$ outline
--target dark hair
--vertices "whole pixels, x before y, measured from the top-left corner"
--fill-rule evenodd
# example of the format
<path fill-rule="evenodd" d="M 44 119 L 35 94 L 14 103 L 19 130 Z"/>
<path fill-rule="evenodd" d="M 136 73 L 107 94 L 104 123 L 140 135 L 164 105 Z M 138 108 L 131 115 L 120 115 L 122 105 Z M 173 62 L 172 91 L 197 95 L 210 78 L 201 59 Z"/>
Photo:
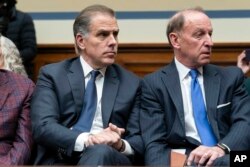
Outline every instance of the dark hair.
<path fill-rule="evenodd" d="M 0 10 L 0 33 L 4 34 L 5 36 L 9 22 L 14 15 L 15 9 L 16 0 L 0 0 L 0 5 L 1 3 Z"/>
<path fill-rule="evenodd" d="M 91 23 L 92 16 L 93 16 L 98 13 L 105 14 L 107 14 L 113 17 L 115 17 L 115 13 L 112 9 L 107 7 L 103 5 L 92 5 L 82 10 L 78 16 L 76 18 L 73 27 L 74 36 L 78 35 L 77 34 L 77 33 L 81 33 L 83 35 L 87 35 L 89 31 L 89 27 Z"/>
<path fill-rule="evenodd" d="M 89 28 L 91 23 L 92 17 L 97 14 L 105 14 L 110 16 L 115 17 L 115 13 L 114 10 L 103 5 L 91 5 L 93 6 L 89 6 L 82 10 L 76 18 L 74 23 L 73 26 L 73 30 L 74 36 L 76 39 L 76 35 L 79 33 L 83 35 L 83 36 L 87 36 L 89 32 Z M 77 54 L 79 53 L 80 49 L 77 45 L 75 40 L 75 50 Z"/>
<path fill-rule="evenodd" d="M 13 7 L 14 7 L 17 2 L 16 0 L 0 0 L 0 4 L 3 4 L 2 7 L 6 8 L 10 8 L 9 9 Z"/>

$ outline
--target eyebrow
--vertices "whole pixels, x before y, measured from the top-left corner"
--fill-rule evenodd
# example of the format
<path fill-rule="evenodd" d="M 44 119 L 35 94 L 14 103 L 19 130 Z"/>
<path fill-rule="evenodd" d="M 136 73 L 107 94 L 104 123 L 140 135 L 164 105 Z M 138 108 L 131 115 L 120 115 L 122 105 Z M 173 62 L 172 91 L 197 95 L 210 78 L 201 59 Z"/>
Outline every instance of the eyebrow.
<path fill-rule="evenodd" d="M 100 29 L 96 31 L 97 33 L 104 32 L 119 32 L 119 29 L 111 30 L 104 29 Z"/>

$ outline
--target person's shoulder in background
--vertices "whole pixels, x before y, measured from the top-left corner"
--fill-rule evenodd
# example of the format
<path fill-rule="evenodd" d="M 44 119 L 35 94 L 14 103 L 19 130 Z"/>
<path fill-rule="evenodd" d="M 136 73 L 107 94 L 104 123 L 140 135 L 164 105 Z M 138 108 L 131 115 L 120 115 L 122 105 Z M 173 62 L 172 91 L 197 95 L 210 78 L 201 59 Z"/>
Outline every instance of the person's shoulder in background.
<path fill-rule="evenodd" d="M 8 83 L 9 86 L 16 86 L 15 89 L 19 90 L 19 89 L 24 92 L 29 91 L 26 89 L 31 89 L 33 90 L 35 85 L 34 84 L 32 80 L 27 77 L 24 76 L 8 70 L 0 69 L 0 81 L 4 81 L 3 80 L 5 81 L 1 83 L 3 84 L 4 83 Z"/>

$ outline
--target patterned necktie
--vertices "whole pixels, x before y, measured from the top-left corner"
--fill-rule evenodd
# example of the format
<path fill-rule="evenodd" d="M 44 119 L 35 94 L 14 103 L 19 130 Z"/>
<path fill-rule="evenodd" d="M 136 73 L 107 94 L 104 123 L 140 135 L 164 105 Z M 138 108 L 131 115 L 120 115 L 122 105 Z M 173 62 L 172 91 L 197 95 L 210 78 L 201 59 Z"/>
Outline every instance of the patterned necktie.
<path fill-rule="evenodd" d="M 73 129 L 81 132 L 89 132 L 91 128 L 94 116 L 96 111 L 97 101 L 97 95 L 95 81 L 99 73 L 99 71 L 94 71 L 94 70 L 90 72 L 91 76 L 90 80 L 88 81 L 84 96 L 84 100 L 83 107 L 81 114 L 77 122 L 74 126 Z"/>
<path fill-rule="evenodd" d="M 201 139 L 201 143 L 204 145 L 209 146 L 213 146 L 217 143 L 216 138 L 214 134 L 210 124 L 208 120 L 205 106 L 202 93 L 198 80 L 197 81 L 198 72 L 196 69 L 192 69 L 190 72 L 191 78 L 192 78 L 191 85 L 191 94 L 193 111 L 195 122 L 198 132 L 199 135 Z"/>

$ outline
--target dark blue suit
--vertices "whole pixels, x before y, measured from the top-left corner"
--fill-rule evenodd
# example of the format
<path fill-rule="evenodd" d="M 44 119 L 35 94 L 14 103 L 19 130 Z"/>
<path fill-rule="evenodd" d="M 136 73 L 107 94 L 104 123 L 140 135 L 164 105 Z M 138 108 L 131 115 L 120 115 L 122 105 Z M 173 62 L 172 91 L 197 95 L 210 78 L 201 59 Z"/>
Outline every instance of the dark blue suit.
<path fill-rule="evenodd" d="M 145 154 L 145 159 L 146 165 L 169 165 L 170 151 L 173 148 L 184 148 L 190 151 L 200 145 L 198 141 L 185 135 L 185 130 L 184 113 L 182 95 L 180 84 L 179 75 L 174 62 L 156 72 L 145 77 L 142 82 L 141 121 L 141 126 L 142 134 L 146 149 Z M 211 65 L 206 65 L 203 69 L 204 85 L 208 117 L 216 136 L 217 140 L 228 145 L 231 150 L 250 150 L 250 129 L 249 125 L 250 121 L 250 100 L 243 85 L 244 77 L 240 69 L 233 67 L 224 68 Z"/>
<path fill-rule="evenodd" d="M 35 164 L 52 164 L 57 160 L 66 157 L 72 158 L 73 154 L 73 151 L 76 139 L 79 134 L 78 132 L 68 129 L 75 124 L 81 112 L 83 104 L 83 97 L 85 89 L 84 76 L 79 57 L 49 65 L 42 68 L 39 75 L 35 91 L 33 96 L 31 108 L 31 114 L 34 139 L 38 145 L 36 158 L 35 159 Z M 139 126 L 139 115 L 140 81 L 138 77 L 117 65 L 113 64 L 106 69 L 102 98 L 102 116 L 104 129 L 106 128 L 110 122 L 122 128 L 126 128 L 126 134 L 122 137 L 128 141 L 137 154 L 142 154 L 143 150 L 143 146 Z"/>
<path fill-rule="evenodd" d="M 246 78 L 245 81 L 245 85 L 247 90 L 250 96 L 250 78 Z"/>

